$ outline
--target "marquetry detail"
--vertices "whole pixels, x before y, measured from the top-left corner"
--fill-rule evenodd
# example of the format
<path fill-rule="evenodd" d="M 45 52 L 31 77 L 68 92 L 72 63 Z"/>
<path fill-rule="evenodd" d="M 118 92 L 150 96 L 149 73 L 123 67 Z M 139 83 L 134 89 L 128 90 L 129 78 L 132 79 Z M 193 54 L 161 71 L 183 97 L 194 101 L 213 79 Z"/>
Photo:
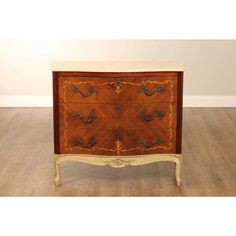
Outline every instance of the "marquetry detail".
<path fill-rule="evenodd" d="M 89 149 L 90 151 L 95 152 L 98 150 L 101 150 L 109 152 L 113 152 L 117 154 L 118 155 L 120 155 L 120 153 L 123 153 L 132 151 L 137 150 L 144 151 L 158 150 L 162 149 L 163 150 L 167 150 L 165 151 L 171 150 L 172 146 L 172 138 L 173 132 L 174 131 L 170 130 L 168 145 L 160 145 L 153 147 L 147 148 L 140 146 L 130 148 L 126 149 L 122 147 L 122 142 L 119 140 L 115 142 L 114 148 L 108 148 L 104 147 L 94 146 Z M 71 150 L 88 150 L 87 148 L 79 146 L 69 146 L 67 136 L 65 136 L 65 143 L 64 141 L 65 148 L 67 151 Z"/>
<path fill-rule="evenodd" d="M 55 170 L 55 176 L 54 181 L 57 186 L 61 184 L 60 164 L 67 161 L 76 161 L 94 165 L 101 166 L 109 166 L 115 168 L 120 168 L 128 166 L 136 166 L 148 164 L 156 162 L 174 162 L 176 165 L 175 170 L 175 174 L 177 186 L 180 186 L 181 182 L 181 170 L 182 156 L 179 154 L 151 154 L 147 155 L 125 156 L 120 157 L 112 156 L 98 156 L 94 155 L 74 154 L 55 154 L 53 155 Z"/>
<path fill-rule="evenodd" d="M 114 90 L 117 95 L 119 95 L 122 91 L 122 86 L 124 85 L 139 86 L 143 86 L 148 84 L 161 85 L 165 84 L 169 84 L 170 92 L 171 93 L 170 102 L 173 102 L 174 98 L 173 91 L 174 85 L 172 80 L 169 80 L 167 79 L 163 81 L 147 80 L 146 80 L 139 82 L 121 81 L 119 81 L 119 83 L 116 81 L 111 81 L 100 83 L 88 80 L 85 81 L 73 82 L 69 80 L 65 80 L 63 83 L 63 91 L 64 89 L 63 100 L 65 102 L 67 102 L 66 99 L 67 88 L 73 87 L 77 85 L 81 85 L 100 86 L 113 85 L 115 90 Z"/>
<path fill-rule="evenodd" d="M 169 103 L 169 107 L 170 111 L 169 116 L 169 127 L 170 129 L 168 142 L 164 145 L 160 145 L 153 147 L 148 148 L 148 150 L 160 150 L 160 149 L 168 151 L 169 150 L 171 150 L 173 143 L 173 104 L 171 103 Z M 118 156 L 122 151 L 123 153 L 136 150 L 144 151 L 147 148 L 138 146 L 139 147 L 134 147 L 127 149 L 122 148 L 122 144 L 118 139 L 118 143 L 116 142 L 113 149 L 109 149 L 105 147 L 94 146 L 89 150 L 93 152 L 100 150 L 117 153 Z M 63 113 L 64 129 L 63 135 L 64 133 L 64 144 L 65 150 L 69 151 L 76 150 L 85 150 L 85 148 L 77 146 L 73 146 L 69 145 L 68 137 L 67 136 L 70 130 L 68 126 L 67 118 L 69 114 L 68 112 L 67 114 L 67 105 L 66 107 L 65 105 Z"/>
<path fill-rule="evenodd" d="M 122 149 L 121 141 L 119 140 L 117 140 L 116 143 L 116 147 L 117 155 L 120 155 L 120 153 Z"/>

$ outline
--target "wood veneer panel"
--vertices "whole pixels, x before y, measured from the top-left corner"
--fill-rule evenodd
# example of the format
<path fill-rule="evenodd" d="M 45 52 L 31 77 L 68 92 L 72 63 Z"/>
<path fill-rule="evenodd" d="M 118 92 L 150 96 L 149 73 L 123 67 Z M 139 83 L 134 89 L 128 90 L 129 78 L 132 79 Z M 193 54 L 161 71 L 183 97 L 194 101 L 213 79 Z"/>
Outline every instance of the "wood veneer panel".
<path fill-rule="evenodd" d="M 54 152 L 55 154 L 59 154 L 60 152 L 60 126 L 59 117 L 60 119 L 59 110 L 59 85 L 58 81 L 57 72 L 53 72 L 52 76 L 53 80 L 52 82 L 53 82 L 53 118 L 54 142 Z"/>
<path fill-rule="evenodd" d="M 176 145 L 177 149 L 176 150 L 178 154 L 181 154 L 182 152 L 182 124 L 183 102 L 183 72 L 179 72 L 178 82 L 177 103 L 177 130 L 176 141 Z"/>
<path fill-rule="evenodd" d="M 145 130 L 156 128 L 169 128 L 173 131 L 177 149 L 172 149 L 173 152 L 181 153 L 181 143 L 182 107 L 182 92 L 183 86 L 182 82 L 183 72 L 150 72 L 104 73 L 82 72 L 53 72 L 54 106 L 54 138 L 55 153 L 61 153 L 64 148 L 60 148 L 63 130 L 71 129 L 75 126 L 82 128 L 103 129 L 130 129 L 141 128 Z M 83 124 L 71 119 L 64 114 L 65 106 L 71 112 L 76 112 L 78 106 L 86 118 L 89 114 L 89 109 L 98 113 L 103 122 L 97 120 L 90 124 Z M 137 117 L 137 113 L 143 112 L 150 115 L 157 104 L 160 109 L 164 109 L 167 115 L 163 119 L 146 122 Z M 72 93 L 71 84 L 79 82 L 80 86 L 79 88 L 80 92 Z M 164 88 L 162 92 L 154 92 L 152 95 L 148 94 L 153 92 L 155 87 L 160 85 Z M 120 113 L 114 112 L 114 106 L 119 106 L 123 112 Z M 92 86 L 95 88 L 93 93 L 89 97 L 88 90 Z M 68 120 L 66 128 L 64 120 Z M 145 86 L 146 91 L 140 91 Z M 73 102 L 67 107 L 68 102 Z M 177 128 L 177 140 L 175 137 Z M 120 81 L 117 87 L 117 80 Z M 169 109 L 165 108 L 169 105 Z M 177 108 L 175 103 L 177 101 Z"/>
<path fill-rule="evenodd" d="M 63 135 L 61 132 L 61 153 L 74 154 L 84 154 L 107 155 L 137 155 L 141 154 L 164 153 L 175 153 L 175 130 L 163 129 L 154 129 L 150 130 L 144 129 L 138 129 L 128 130 L 122 129 L 116 130 L 112 129 L 108 130 L 100 129 L 83 129 L 75 128 L 72 130 L 64 130 Z M 145 144 L 139 143 L 143 140 Z M 157 139 L 159 139 L 160 143 L 156 142 Z M 76 142 L 81 139 L 81 143 Z M 144 144 L 149 146 L 145 148 Z M 93 145 L 89 144 L 93 143 Z"/>
<path fill-rule="evenodd" d="M 176 128 L 176 103 L 162 103 L 140 104 L 123 104 L 119 105 L 113 104 L 90 104 L 68 103 L 60 103 L 60 126 L 62 130 L 66 128 L 69 129 L 73 129 L 74 127 L 81 128 L 97 129 L 102 128 L 106 129 L 108 128 L 112 129 L 121 128 L 129 129 L 138 128 L 148 129 L 155 128 Z"/>
<path fill-rule="evenodd" d="M 104 78 L 94 77 L 87 77 L 83 76 L 79 77 L 59 77 L 59 96 L 60 102 L 66 102 L 91 103 L 129 103 L 172 102 L 176 102 L 177 86 L 177 76 L 169 76 L 165 76 L 147 77 L 146 76 L 134 77 L 121 77 L 117 78 L 113 77 Z"/>
<path fill-rule="evenodd" d="M 69 77 L 73 76 L 78 77 L 84 76 L 89 77 L 98 77 L 103 78 L 118 77 L 116 78 L 123 77 L 141 77 L 146 76 L 144 77 L 161 76 L 166 76 L 177 77 L 179 72 L 173 72 L 175 71 L 167 72 L 169 71 L 161 72 L 121 72 L 67 72 L 59 71 L 57 72 L 59 77 Z"/>

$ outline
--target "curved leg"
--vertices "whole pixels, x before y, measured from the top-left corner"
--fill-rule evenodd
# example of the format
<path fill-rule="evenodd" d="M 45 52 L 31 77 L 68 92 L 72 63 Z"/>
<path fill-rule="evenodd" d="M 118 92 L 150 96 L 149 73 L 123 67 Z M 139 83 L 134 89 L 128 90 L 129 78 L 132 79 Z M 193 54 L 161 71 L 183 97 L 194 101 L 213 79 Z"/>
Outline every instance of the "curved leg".
<path fill-rule="evenodd" d="M 57 186 L 61 184 L 61 180 L 60 167 L 60 162 L 59 164 L 58 159 L 55 155 L 54 158 L 54 169 L 55 173 L 54 180 L 55 185 Z"/>
<path fill-rule="evenodd" d="M 181 172 L 181 157 L 179 157 L 177 163 L 176 161 L 176 166 L 175 173 L 177 186 L 180 186 L 181 182 L 181 176 L 180 178 Z"/>

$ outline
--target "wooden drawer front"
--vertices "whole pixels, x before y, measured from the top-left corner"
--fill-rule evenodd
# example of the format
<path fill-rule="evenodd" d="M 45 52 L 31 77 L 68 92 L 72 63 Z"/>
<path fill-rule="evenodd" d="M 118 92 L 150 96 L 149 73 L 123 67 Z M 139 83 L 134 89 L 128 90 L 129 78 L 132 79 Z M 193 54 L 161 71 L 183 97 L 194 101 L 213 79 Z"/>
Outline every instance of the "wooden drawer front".
<path fill-rule="evenodd" d="M 126 129 L 140 128 L 141 129 L 164 128 L 170 128 L 172 129 L 176 127 L 176 103 L 146 103 L 144 104 L 123 104 L 119 107 L 121 107 L 120 118 L 120 122 L 119 127 Z"/>
<path fill-rule="evenodd" d="M 128 130 L 122 129 L 112 130 L 96 129 L 77 129 L 70 130 L 61 130 L 61 148 L 60 153 L 83 154 L 88 154 L 111 155 L 135 155 L 157 153 L 175 153 L 176 149 L 176 135 L 175 130 L 169 129 L 154 129 L 150 130 L 144 129 L 133 129 Z"/>
<path fill-rule="evenodd" d="M 59 77 L 59 98 L 61 102 L 95 103 L 129 103 L 162 102 L 176 102 L 177 86 L 177 76 L 173 76 L 139 77 L 125 77 L 113 78 L 115 77 L 107 78 L 85 77 Z"/>
<path fill-rule="evenodd" d="M 79 128 L 97 128 L 112 129 L 123 128 L 127 129 L 138 128 L 172 128 L 170 129 L 176 128 L 176 103 L 160 103 L 138 104 L 90 104 L 68 103 L 61 103 L 60 106 L 60 126 L 68 129 Z"/>
<path fill-rule="evenodd" d="M 115 105 L 103 104 L 90 104 L 68 103 L 61 103 L 60 106 L 60 127 L 68 129 L 80 128 L 97 129 L 101 129 L 114 128 L 119 127 L 119 116 L 121 115 L 115 112 Z"/>
<path fill-rule="evenodd" d="M 175 152 L 175 130 L 169 129 L 137 129 L 133 130 L 129 129 L 131 130 L 122 130 L 121 145 L 121 149 L 120 154 L 123 155 L 137 155 L 141 154 L 162 153 L 168 153 Z"/>
<path fill-rule="evenodd" d="M 80 129 L 76 128 L 78 129 L 66 130 L 66 129 L 61 131 L 60 144 L 61 149 L 60 151 L 61 153 L 82 154 L 109 154 L 111 155 L 115 153 L 114 147 L 115 145 L 114 141 L 115 141 L 113 132 L 104 130 L 105 129 Z"/>

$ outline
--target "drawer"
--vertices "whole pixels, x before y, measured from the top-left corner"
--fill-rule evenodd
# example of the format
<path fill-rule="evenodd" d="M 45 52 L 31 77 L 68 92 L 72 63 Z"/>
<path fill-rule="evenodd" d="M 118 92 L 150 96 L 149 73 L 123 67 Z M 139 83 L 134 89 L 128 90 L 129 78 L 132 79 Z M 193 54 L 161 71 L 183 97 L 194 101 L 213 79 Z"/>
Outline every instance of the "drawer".
<path fill-rule="evenodd" d="M 173 129 L 142 129 L 124 130 L 126 129 L 122 130 L 121 131 L 122 134 L 120 143 L 121 141 L 120 155 L 139 155 L 143 154 L 162 153 L 171 153 L 175 152 L 175 130 Z"/>
<path fill-rule="evenodd" d="M 76 77 L 59 77 L 59 98 L 60 102 L 97 103 L 141 103 L 148 102 L 146 103 L 157 102 L 176 102 L 177 86 L 177 76 L 171 75 L 166 76 L 162 75 L 163 76 L 157 76 L 147 77 L 143 76 L 137 77 L 100 77 L 102 78 L 94 77 L 84 77 L 80 76 Z"/>
<path fill-rule="evenodd" d="M 123 128 L 127 129 L 140 128 L 148 128 L 146 129 L 155 128 L 176 128 L 176 103 L 157 103 L 135 104 L 96 104 L 64 103 L 60 103 L 60 127 L 69 129 L 73 129 L 74 127 L 81 128 L 97 129 L 101 128 L 106 129 L 112 129 Z"/>
<path fill-rule="evenodd" d="M 72 130 L 61 130 L 61 142 L 60 144 L 61 148 L 60 153 L 83 154 L 108 155 L 138 155 L 142 154 L 163 153 L 175 153 L 176 149 L 176 133 L 175 129 L 153 129 L 149 130 L 145 129 L 132 129 L 128 130 L 124 129 L 118 129 L 114 130 L 108 129 L 82 129 L 76 128 Z"/>
<path fill-rule="evenodd" d="M 164 128 L 176 128 L 176 103 L 146 103 L 134 104 L 130 104 L 126 103 L 128 104 L 121 104 L 120 107 L 120 122 L 119 127 L 126 129 L 133 129 L 137 128 L 141 129 Z"/>
<path fill-rule="evenodd" d="M 120 115 L 114 110 L 118 108 L 115 104 L 111 105 L 112 104 L 95 104 L 87 103 L 89 104 L 71 103 L 59 103 L 60 115 L 60 127 L 65 128 L 70 130 L 75 128 L 98 129 L 115 128 L 119 127 L 120 122 L 119 119 Z"/>
<path fill-rule="evenodd" d="M 115 144 L 115 139 L 114 134 L 115 133 L 110 130 L 98 129 L 85 129 L 75 128 L 71 130 L 69 130 L 65 129 L 60 131 L 60 153 L 83 154 L 108 154 L 113 155 L 115 152 L 115 148 L 114 150 Z"/>

